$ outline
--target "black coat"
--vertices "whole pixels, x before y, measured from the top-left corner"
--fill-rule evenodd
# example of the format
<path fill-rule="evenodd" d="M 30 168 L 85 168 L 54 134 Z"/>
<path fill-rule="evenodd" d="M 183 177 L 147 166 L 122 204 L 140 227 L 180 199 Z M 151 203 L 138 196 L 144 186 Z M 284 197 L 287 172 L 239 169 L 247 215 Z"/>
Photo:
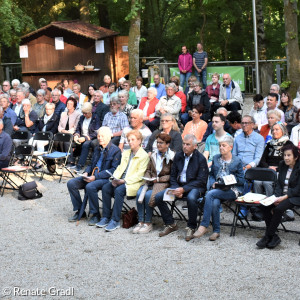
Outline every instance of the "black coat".
<path fill-rule="evenodd" d="M 100 127 L 98 115 L 94 114 L 93 113 L 91 121 L 88 128 L 88 135 L 91 141 L 97 137 L 97 131 Z M 75 133 L 76 134 L 77 134 L 80 136 L 82 136 L 82 128 L 85 117 L 86 116 L 82 115 L 79 120 Z M 87 138 L 86 139 L 87 141 Z"/>
<path fill-rule="evenodd" d="M 300 179 L 299 181 L 300 175 L 300 164 L 299 159 L 298 159 L 292 171 L 288 184 L 288 190 L 287 194 L 289 199 L 292 204 L 296 205 L 300 205 Z M 283 196 L 284 181 L 285 181 L 288 168 L 288 167 L 283 160 L 279 164 L 278 172 L 279 170 L 278 178 L 276 182 L 275 191 L 275 195 L 276 197 Z"/>
<path fill-rule="evenodd" d="M 194 91 L 189 94 L 189 98 L 187 103 L 186 112 L 190 111 L 193 109 L 194 103 L 193 105 L 193 100 L 196 100 L 197 104 L 202 104 L 204 107 L 204 112 L 201 117 L 204 121 L 208 122 L 211 116 L 210 113 L 210 103 L 209 98 L 204 89 L 200 94 L 198 94 Z M 194 99 L 194 98 L 198 98 L 199 99 Z"/>
<path fill-rule="evenodd" d="M 98 116 L 100 124 L 100 128 L 102 125 L 103 121 L 106 114 L 107 113 L 109 112 L 109 106 L 105 104 L 102 102 L 100 102 L 97 106 L 95 111 L 94 114 L 96 114 Z"/>
<path fill-rule="evenodd" d="M 55 113 L 54 113 L 51 118 L 47 123 L 46 126 L 46 131 L 53 132 L 51 133 L 55 134 L 58 132 L 59 118 Z M 45 126 L 44 120 L 44 116 L 37 121 L 36 132 L 38 132 L 42 131 L 44 126 Z"/>
<path fill-rule="evenodd" d="M 186 173 L 186 183 L 181 183 L 179 179 L 180 179 L 180 175 L 184 167 L 185 159 L 184 152 L 182 151 L 176 154 L 174 158 L 172 167 L 171 172 L 170 184 L 170 188 L 174 188 L 183 187 L 184 191 L 188 192 L 195 188 L 199 188 L 202 194 L 206 191 L 209 170 L 208 169 L 207 162 L 204 156 L 196 149 L 195 149 L 192 156 L 189 161 Z"/>

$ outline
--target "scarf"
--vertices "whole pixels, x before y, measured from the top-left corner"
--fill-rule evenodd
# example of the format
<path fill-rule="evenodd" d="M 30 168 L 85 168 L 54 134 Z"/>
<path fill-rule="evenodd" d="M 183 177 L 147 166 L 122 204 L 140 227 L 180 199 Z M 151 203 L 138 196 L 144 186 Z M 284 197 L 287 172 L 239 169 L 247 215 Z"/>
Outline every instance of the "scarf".
<path fill-rule="evenodd" d="M 46 123 L 52 118 L 53 114 L 52 114 L 49 116 L 48 117 L 45 113 L 44 118 L 44 124 L 48 124 Z"/>
<path fill-rule="evenodd" d="M 280 152 L 282 147 L 283 147 L 283 146 L 289 139 L 290 138 L 286 135 L 283 135 L 281 138 L 277 139 L 271 139 L 269 142 L 270 144 L 276 152 Z"/>

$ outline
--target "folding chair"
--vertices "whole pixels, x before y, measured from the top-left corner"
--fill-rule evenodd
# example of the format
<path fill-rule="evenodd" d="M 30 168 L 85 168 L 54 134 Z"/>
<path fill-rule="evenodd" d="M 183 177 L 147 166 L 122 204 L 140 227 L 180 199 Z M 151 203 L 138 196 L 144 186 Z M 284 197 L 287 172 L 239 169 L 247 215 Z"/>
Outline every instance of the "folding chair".
<path fill-rule="evenodd" d="M 53 133 L 48 131 L 46 132 L 38 132 L 34 135 L 33 142 L 33 146 L 36 147 L 35 144 L 35 142 L 41 141 L 48 142 L 48 149 L 50 149 L 52 144 L 53 137 Z M 35 159 L 35 162 L 41 162 L 42 165 L 45 165 L 45 161 L 40 158 L 41 156 L 49 153 L 48 150 L 42 152 L 37 150 L 33 152 L 33 159 Z M 37 173 L 38 171 L 32 169 L 33 173 Z"/>
<path fill-rule="evenodd" d="M 12 135 L 11 137 L 13 141 L 14 140 L 20 140 L 22 144 L 25 143 L 27 143 L 29 139 L 29 133 L 28 131 L 24 131 L 18 130 L 19 131 L 15 131 Z"/>
<path fill-rule="evenodd" d="M 11 164 L 13 162 L 15 158 L 23 158 L 23 166 L 10 166 L 1 169 L 1 176 L 3 179 L 2 184 L 0 189 L 1 195 L 2 197 L 5 189 L 18 190 L 19 187 L 18 184 L 9 176 L 14 175 L 20 179 L 24 182 L 28 182 L 26 180 L 29 169 L 30 170 L 31 166 L 31 162 L 33 150 L 33 146 L 31 145 L 21 145 L 17 147 L 16 146 L 13 157 L 11 160 Z M 25 178 L 23 174 L 23 173 L 26 173 Z M 8 184 L 11 187 L 7 187 Z"/>
<path fill-rule="evenodd" d="M 58 160 L 62 160 L 61 169 L 62 170 L 61 174 L 57 173 L 56 169 L 55 171 L 52 175 L 56 175 L 60 177 L 59 183 L 63 177 L 63 173 L 64 169 L 68 171 L 71 176 L 74 177 L 74 175 L 66 166 L 68 158 L 69 157 L 72 145 L 73 135 L 68 133 L 56 133 L 54 137 L 49 150 L 47 154 L 42 155 L 42 157 L 46 160 L 52 160 L 56 165 Z M 69 146 L 67 152 L 62 152 L 56 151 L 52 148 L 55 142 L 69 143 Z M 42 180 L 45 173 L 44 169 L 43 171 L 40 180 Z"/>
<path fill-rule="evenodd" d="M 245 179 L 247 180 L 249 184 L 256 180 L 259 181 L 270 181 L 274 183 L 277 179 L 277 174 L 273 169 L 265 168 L 251 168 L 246 171 L 245 175 Z M 252 203 L 237 200 L 235 201 L 236 205 L 232 225 L 230 236 L 235 236 L 236 229 L 237 225 L 237 221 L 240 220 L 241 222 L 241 218 L 239 218 L 240 208 L 242 206 L 253 207 L 262 205 L 259 203 L 261 202 L 250 202 Z M 253 226 L 251 226 L 247 218 L 245 216 L 245 220 L 249 228 L 256 228 Z M 242 222 L 243 227 L 245 227 L 243 224 Z"/>

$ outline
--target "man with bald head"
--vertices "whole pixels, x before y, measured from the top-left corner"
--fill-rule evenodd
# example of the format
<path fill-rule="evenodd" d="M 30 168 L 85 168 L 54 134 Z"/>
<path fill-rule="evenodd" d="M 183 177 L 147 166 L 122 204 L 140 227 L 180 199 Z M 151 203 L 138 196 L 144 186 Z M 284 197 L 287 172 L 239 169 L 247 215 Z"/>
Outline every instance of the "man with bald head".
<path fill-rule="evenodd" d="M 229 111 L 237 111 L 241 109 L 243 104 L 243 99 L 240 88 L 237 82 L 233 81 L 228 73 L 223 74 L 223 85 L 220 86 L 219 101 L 219 105 L 226 108 Z"/>

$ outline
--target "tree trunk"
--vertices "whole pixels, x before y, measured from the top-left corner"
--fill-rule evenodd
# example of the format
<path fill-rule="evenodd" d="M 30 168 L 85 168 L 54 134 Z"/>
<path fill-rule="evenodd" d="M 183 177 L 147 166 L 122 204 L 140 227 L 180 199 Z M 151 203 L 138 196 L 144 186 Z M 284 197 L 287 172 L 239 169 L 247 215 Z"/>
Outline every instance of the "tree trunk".
<path fill-rule="evenodd" d="M 285 29 L 285 37 L 286 45 L 287 67 L 287 75 L 288 79 L 291 83 L 289 90 L 290 93 L 293 98 L 296 96 L 296 92 L 299 85 L 300 79 L 300 54 L 298 42 L 298 37 L 297 14 L 297 1 L 284 0 L 284 7 Z"/>
<path fill-rule="evenodd" d="M 140 6 L 140 0 L 132 0 L 131 3 L 131 11 L 135 10 L 136 14 L 132 16 L 131 21 L 130 19 L 129 40 L 128 46 L 129 56 L 129 68 L 130 80 L 134 85 L 135 83 L 135 79 L 139 74 L 139 54 L 140 32 L 140 26 L 141 20 L 140 15 L 141 11 Z"/>
<path fill-rule="evenodd" d="M 84 22 L 89 23 L 90 19 L 89 12 L 89 0 L 80 0 L 80 20 Z"/>
<path fill-rule="evenodd" d="M 259 55 L 259 59 L 261 60 L 265 60 L 267 59 L 266 54 L 266 47 L 267 49 L 266 42 L 265 33 L 264 20 L 262 2 L 262 0 L 256 0 L 256 5 L 257 27 L 258 49 Z M 261 86 L 261 94 L 266 96 L 269 92 L 270 87 L 273 82 L 273 77 L 274 71 L 272 63 L 265 62 L 263 63 L 259 63 L 260 70 Z"/>
<path fill-rule="evenodd" d="M 1 65 L 2 61 L 1 48 L 1 43 L 0 45 L 0 82 L 2 83 L 4 80 L 4 74 L 3 67 Z"/>

